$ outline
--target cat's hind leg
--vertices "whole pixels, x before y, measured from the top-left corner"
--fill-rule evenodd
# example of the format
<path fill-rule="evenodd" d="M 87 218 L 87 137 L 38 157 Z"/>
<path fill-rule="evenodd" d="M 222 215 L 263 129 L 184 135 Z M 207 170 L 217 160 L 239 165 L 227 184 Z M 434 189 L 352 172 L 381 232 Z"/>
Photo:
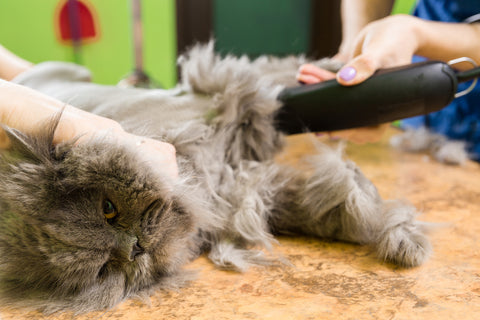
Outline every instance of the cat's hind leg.
<path fill-rule="evenodd" d="M 309 159 L 314 173 L 305 178 L 297 172 L 285 170 L 281 170 L 279 174 L 292 176 L 284 179 L 284 188 L 276 194 L 275 206 L 270 217 L 271 228 L 278 233 L 298 233 L 364 244 L 372 245 L 380 258 L 408 268 L 422 264 L 429 256 L 431 252 L 431 245 L 425 234 L 426 224 L 415 220 L 418 211 L 412 206 L 401 201 L 385 201 L 379 195 L 374 185 L 367 179 L 353 162 L 343 160 L 341 150 L 334 151 L 322 146 L 322 153 Z"/>

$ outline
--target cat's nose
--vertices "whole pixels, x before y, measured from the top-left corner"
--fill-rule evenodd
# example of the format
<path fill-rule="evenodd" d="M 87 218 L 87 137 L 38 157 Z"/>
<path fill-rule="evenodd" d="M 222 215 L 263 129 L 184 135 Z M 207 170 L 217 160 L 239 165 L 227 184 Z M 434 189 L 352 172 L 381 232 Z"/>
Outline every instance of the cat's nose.
<path fill-rule="evenodd" d="M 137 241 L 132 247 L 129 258 L 131 260 L 129 261 L 134 261 L 135 257 L 138 255 L 143 253 L 144 252 L 143 248 L 140 247 Z"/>

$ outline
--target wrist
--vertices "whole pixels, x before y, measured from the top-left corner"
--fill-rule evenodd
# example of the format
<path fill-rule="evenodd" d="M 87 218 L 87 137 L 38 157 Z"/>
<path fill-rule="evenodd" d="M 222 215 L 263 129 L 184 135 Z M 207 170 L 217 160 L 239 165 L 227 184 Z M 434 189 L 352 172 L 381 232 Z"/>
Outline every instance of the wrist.
<path fill-rule="evenodd" d="M 391 19 L 395 19 L 394 23 L 395 23 L 402 28 L 402 33 L 408 37 L 408 41 L 402 41 L 402 45 L 404 46 L 404 50 L 408 50 L 412 52 L 412 56 L 416 54 L 419 55 L 431 58 L 432 56 L 431 50 L 438 47 L 435 42 L 438 36 L 438 23 L 433 22 L 409 15 L 401 14 L 392 16 Z"/>
<path fill-rule="evenodd" d="M 411 36 L 411 41 L 410 46 L 412 53 L 412 55 L 420 53 L 422 49 L 428 44 L 426 42 L 427 38 L 425 33 L 425 29 L 428 28 L 428 22 L 422 19 L 408 15 L 399 15 L 404 21 L 406 29 L 407 34 Z"/>

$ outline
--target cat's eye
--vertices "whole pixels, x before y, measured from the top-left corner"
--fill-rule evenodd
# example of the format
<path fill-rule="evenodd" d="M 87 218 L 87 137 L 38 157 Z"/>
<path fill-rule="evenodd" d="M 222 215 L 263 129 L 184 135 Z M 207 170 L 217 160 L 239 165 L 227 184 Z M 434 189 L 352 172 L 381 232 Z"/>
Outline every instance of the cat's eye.
<path fill-rule="evenodd" d="M 106 219 L 109 220 L 115 218 L 118 213 L 117 210 L 113 204 L 110 200 L 106 199 L 103 204 L 103 213 Z"/>

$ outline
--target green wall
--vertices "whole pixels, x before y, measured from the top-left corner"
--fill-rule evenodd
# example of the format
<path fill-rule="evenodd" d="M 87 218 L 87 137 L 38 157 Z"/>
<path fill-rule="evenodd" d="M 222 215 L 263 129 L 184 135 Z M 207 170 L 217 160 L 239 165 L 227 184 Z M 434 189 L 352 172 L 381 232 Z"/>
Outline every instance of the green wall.
<path fill-rule="evenodd" d="M 262 54 L 283 55 L 308 52 L 309 47 L 311 24 L 311 1 L 323 1 L 321 0 L 244 0 L 240 1 L 230 0 L 213 0 L 214 33 L 216 40 L 216 50 L 222 53 L 245 54 L 254 57 Z M 392 13 L 410 13 L 416 0 L 396 0 Z"/>
<path fill-rule="evenodd" d="M 224 53 L 245 54 L 252 56 L 257 56 L 261 54 L 285 55 L 295 53 L 304 53 L 308 51 L 310 38 L 310 0 L 244 0 L 240 1 L 228 0 L 214 0 L 214 28 L 217 51 Z"/>
<path fill-rule="evenodd" d="M 392 10 L 392 14 L 397 14 L 401 13 L 406 14 L 410 14 L 412 11 L 416 2 L 416 0 L 396 0 L 394 4 L 394 6 Z"/>
<path fill-rule="evenodd" d="M 74 54 L 71 46 L 60 43 L 56 38 L 54 25 L 55 11 L 64 0 L 0 0 L 0 43 L 18 55 L 35 63 L 48 60 L 74 61 Z M 129 0 L 82 0 L 92 7 L 97 14 L 99 31 L 99 40 L 82 45 L 81 62 L 92 70 L 95 82 L 109 84 L 117 83 L 120 79 L 131 72 L 134 67 L 133 49 L 131 35 L 131 17 Z M 144 48 L 144 64 L 146 72 L 154 79 L 165 87 L 172 87 L 176 82 L 176 55 L 175 0 L 142 0 L 142 5 Z"/>

